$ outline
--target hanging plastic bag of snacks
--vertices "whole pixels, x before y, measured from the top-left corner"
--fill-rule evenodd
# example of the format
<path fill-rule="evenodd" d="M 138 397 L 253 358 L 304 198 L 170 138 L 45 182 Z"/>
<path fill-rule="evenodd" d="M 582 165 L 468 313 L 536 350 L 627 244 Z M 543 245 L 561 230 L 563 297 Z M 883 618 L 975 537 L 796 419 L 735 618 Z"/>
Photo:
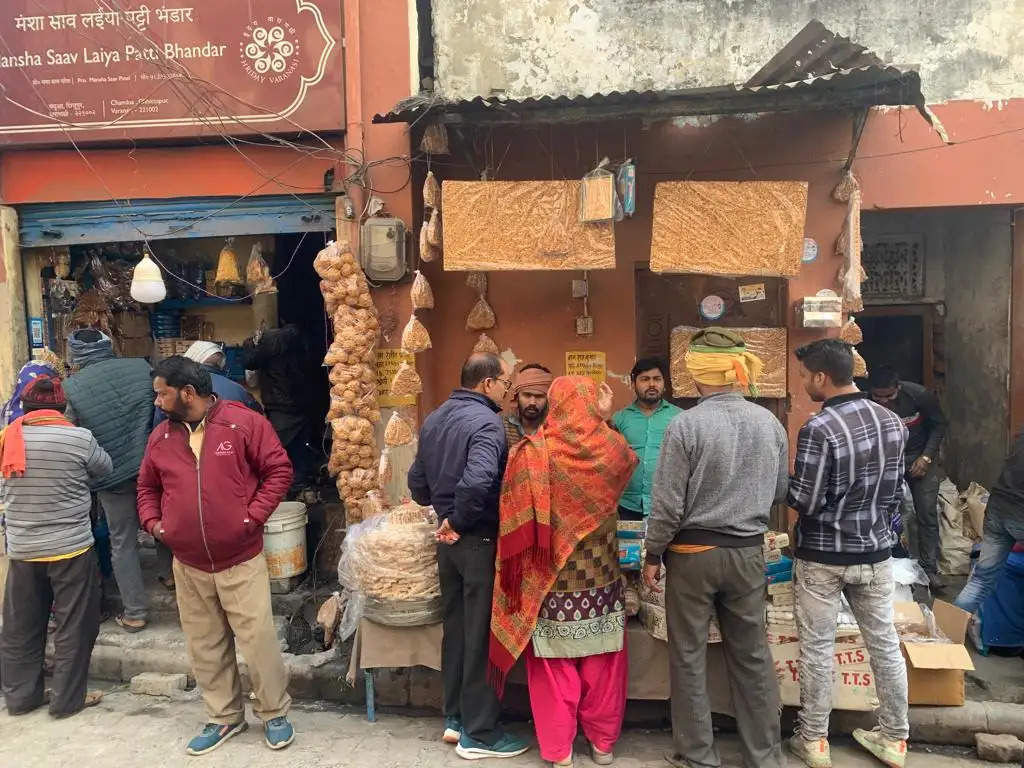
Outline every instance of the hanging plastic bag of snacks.
<path fill-rule="evenodd" d="M 839 338 L 843 341 L 849 344 L 856 345 L 863 342 L 863 333 L 853 317 L 850 317 L 848 321 L 843 325 L 840 331 Z"/>
<path fill-rule="evenodd" d="M 276 290 L 269 268 L 262 254 L 262 243 L 257 241 L 252 247 L 246 269 L 246 281 L 248 289 L 255 293 L 264 293 Z"/>
<path fill-rule="evenodd" d="M 490 353 L 496 355 L 500 354 L 499 346 L 485 333 L 481 333 L 479 339 L 472 349 L 473 353 Z"/>
<path fill-rule="evenodd" d="M 391 446 L 401 446 L 410 444 L 415 438 L 412 427 L 408 421 L 395 412 L 391 416 L 385 429 L 384 438 L 385 444 Z"/>
<path fill-rule="evenodd" d="M 381 455 L 378 468 L 378 485 L 382 488 L 386 487 L 391 481 L 393 473 L 392 463 L 390 456 L 390 448 L 386 446 Z"/>
<path fill-rule="evenodd" d="M 410 293 L 410 296 L 413 309 L 432 309 L 435 305 L 434 297 L 431 286 L 423 274 L 417 269 Z"/>
<path fill-rule="evenodd" d="M 436 210 L 441 209 L 441 189 L 440 185 L 432 171 L 428 171 L 423 190 L 423 195 L 424 205 Z"/>
<path fill-rule="evenodd" d="M 486 273 L 476 271 L 474 272 L 469 272 L 466 279 L 467 286 L 474 290 L 478 295 L 482 297 L 486 294 L 488 287 L 488 279 Z"/>
<path fill-rule="evenodd" d="M 424 221 L 421 226 L 419 241 L 419 255 L 421 260 L 428 263 L 433 261 L 436 257 L 436 253 L 430 244 L 428 236 L 428 222 Z"/>
<path fill-rule="evenodd" d="M 490 329 L 494 327 L 496 323 L 496 317 L 492 309 L 484 297 L 481 296 L 470 312 L 467 318 L 466 325 L 467 329 L 471 331 L 482 331 Z"/>
<path fill-rule="evenodd" d="M 408 363 L 403 361 L 399 367 L 392 382 L 390 394 L 395 397 L 406 397 L 420 394 L 422 391 L 422 381 L 414 366 Z"/>
<path fill-rule="evenodd" d="M 409 320 L 402 333 L 401 348 L 405 351 L 415 353 L 420 353 L 430 349 L 432 345 L 430 337 L 427 330 L 415 315 L 412 315 Z"/>
<path fill-rule="evenodd" d="M 439 210 L 435 209 L 431 212 L 428 224 L 427 233 L 428 244 L 436 249 L 442 247 L 442 229 L 441 218 Z"/>

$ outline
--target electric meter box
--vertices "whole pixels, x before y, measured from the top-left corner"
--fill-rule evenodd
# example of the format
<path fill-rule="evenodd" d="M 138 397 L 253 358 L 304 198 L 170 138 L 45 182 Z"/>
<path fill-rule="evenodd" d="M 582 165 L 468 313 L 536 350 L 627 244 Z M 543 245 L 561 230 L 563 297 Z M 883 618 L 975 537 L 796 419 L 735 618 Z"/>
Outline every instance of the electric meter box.
<path fill-rule="evenodd" d="M 402 279 L 407 271 L 406 248 L 406 230 L 404 222 L 400 218 L 388 217 L 371 217 L 362 224 L 361 231 L 360 264 L 368 279 L 373 282 L 396 282 Z"/>

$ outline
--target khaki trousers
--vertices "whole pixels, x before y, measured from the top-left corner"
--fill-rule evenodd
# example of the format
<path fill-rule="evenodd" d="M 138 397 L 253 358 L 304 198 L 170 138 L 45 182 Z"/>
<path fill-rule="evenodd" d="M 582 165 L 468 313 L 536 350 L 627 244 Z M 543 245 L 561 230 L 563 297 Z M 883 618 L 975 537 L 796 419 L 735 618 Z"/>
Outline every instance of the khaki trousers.
<path fill-rule="evenodd" d="M 179 614 L 196 680 L 201 690 L 210 723 L 236 724 L 245 718 L 243 693 L 236 657 L 236 644 L 247 664 L 255 698 L 254 713 L 264 722 L 287 714 L 291 703 L 287 689 L 288 679 L 273 622 L 268 571 L 264 555 L 216 573 L 210 573 L 173 561 L 173 570 Z"/>

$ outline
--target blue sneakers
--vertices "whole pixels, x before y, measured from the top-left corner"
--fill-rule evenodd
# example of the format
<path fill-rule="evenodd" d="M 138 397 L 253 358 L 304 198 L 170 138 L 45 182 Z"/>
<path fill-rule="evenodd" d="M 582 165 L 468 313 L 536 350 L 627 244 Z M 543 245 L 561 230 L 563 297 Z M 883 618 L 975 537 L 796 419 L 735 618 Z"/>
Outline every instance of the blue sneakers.
<path fill-rule="evenodd" d="M 456 753 L 461 757 L 468 760 L 491 758 L 510 758 L 518 756 L 526 752 L 529 748 L 529 744 L 525 741 L 506 733 L 501 736 L 492 746 L 471 738 L 463 733 L 456 748 Z"/>
<path fill-rule="evenodd" d="M 462 731 L 462 723 L 459 717 L 445 717 L 444 730 L 442 739 L 444 743 L 455 745 L 459 743 Z"/>
<path fill-rule="evenodd" d="M 233 725 L 226 725 L 214 723 L 209 723 L 205 725 L 201 733 L 190 741 L 187 746 L 186 751 L 189 755 L 197 756 L 206 754 L 216 749 L 233 736 L 244 732 L 248 727 L 248 722 L 244 721 Z"/>
<path fill-rule="evenodd" d="M 265 742 L 269 748 L 276 750 L 284 749 L 294 741 L 295 734 L 292 726 L 286 717 L 282 716 L 268 721 L 264 724 L 265 734 Z"/>

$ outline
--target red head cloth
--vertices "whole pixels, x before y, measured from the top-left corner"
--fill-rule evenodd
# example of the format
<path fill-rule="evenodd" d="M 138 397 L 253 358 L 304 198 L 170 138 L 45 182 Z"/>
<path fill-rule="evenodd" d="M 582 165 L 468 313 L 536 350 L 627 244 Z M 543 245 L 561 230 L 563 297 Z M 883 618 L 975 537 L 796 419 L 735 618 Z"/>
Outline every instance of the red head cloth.
<path fill-rule="evenodd" d="M 547 395 L 554 379 L 553 374 L 547 372 L 536 368 L 530 368 L 518 372 L 515 377 L 512 388 L 512 394 L 514 397 L 523 392 L 529 392 L 538 394 Z"/>

